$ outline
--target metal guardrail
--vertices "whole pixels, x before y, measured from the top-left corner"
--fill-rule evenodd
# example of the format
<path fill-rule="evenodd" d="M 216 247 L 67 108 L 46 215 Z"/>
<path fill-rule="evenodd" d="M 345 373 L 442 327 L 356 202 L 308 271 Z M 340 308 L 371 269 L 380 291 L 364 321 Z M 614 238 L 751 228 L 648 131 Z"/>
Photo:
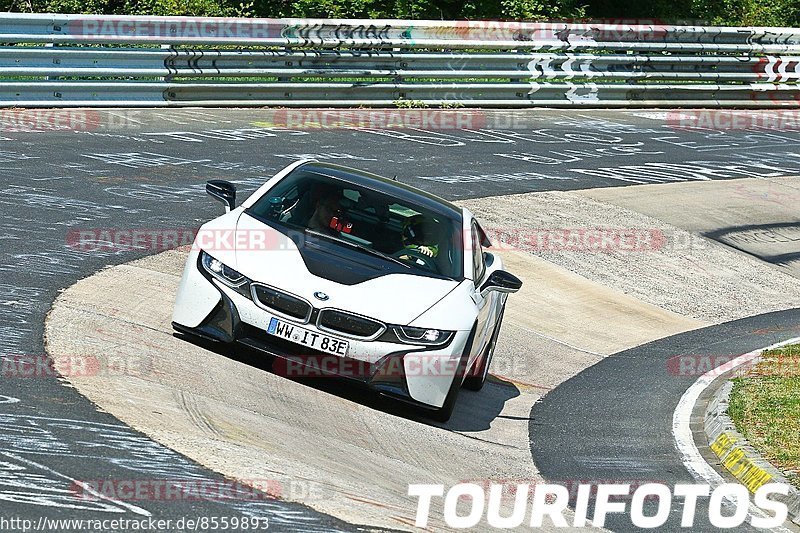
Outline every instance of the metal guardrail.
<path fill-rule="evenodd" d="M 444 103 L 468 106 L 611 106 L 796 107 L 800 101 L 800 28 L 734 28 L 691 26 L 442 21 L 262 19 L 7 14 L 0 14 L 0 106 L 147 106 L 164 105 L 387 106 L 400 99 L 419 101 L 434 106 Z"/>

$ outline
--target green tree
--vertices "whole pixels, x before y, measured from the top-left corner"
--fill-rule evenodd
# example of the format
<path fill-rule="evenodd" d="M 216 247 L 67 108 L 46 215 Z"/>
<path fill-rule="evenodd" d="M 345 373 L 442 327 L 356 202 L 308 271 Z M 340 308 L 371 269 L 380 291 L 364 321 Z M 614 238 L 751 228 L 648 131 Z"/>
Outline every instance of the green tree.
<path fill-rule="evenodd" d="M 644 22 L 666 22 L 701 23 L 706 21 L 712 24 L 746 26 L 800 26 L 800 0 L 650 0 L 646 3 L 639 0 L 321 0 L 0 0 L 0 9 L 7 11 L 42 13 L 47 12 L 99 14 L 138 14 L 204 16 L 233 16 L 335 18 L 385 18 L 449 20 L 480 19 L 538 20 L 549 19 L 609 19 L 613 21 L 629 21 L 640 19 Z"/>
<path fill-rule="evenodd" d="M 529 20 L 556 19 L 573 19 L 585 17 L 585 6 L 577 5 L 576 1 L 566 0 L 555 2 L 543 0 L 500 0 L 502 17 L 513 19 Z"/>
<path fill-rule="evenodd" d="M 693 0 L 691 10 L 695 15 L 717 25 L 752 26 L 778 26 L 797 27 L 800 23 L 800 4 L 795 0 Z"/>

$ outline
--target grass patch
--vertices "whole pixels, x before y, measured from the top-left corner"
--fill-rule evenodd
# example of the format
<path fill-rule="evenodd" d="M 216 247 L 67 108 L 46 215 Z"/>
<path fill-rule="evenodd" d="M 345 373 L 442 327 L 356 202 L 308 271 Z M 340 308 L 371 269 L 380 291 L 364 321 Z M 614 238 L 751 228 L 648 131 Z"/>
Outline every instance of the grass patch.
<path fill-rule="evenodd" d="M 800 343 L 764 352 L 760 361 L 743 376 L 733 379 L 733 383 L 728 412 L 736 427 L 762 456 L 784 472 L 791 483 L 800 489 Z"/>

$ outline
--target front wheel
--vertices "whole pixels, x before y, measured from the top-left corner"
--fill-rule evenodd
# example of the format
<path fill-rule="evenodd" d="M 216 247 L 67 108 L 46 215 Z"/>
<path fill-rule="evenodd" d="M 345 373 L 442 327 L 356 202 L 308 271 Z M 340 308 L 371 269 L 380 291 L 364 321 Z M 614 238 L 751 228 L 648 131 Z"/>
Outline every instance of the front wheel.
<path fill-rule="evenodd" d="M 488 370 L 490 366 L 502 322 L 505 306 L 503 306 L 498 317 L 497 323 L 494 330 L 491 338 L 484 352 L 473 368 L 465 379 L 463 385 L 468 390 L 478 391 L 482 389 L 488 377 Z"/>
<path fill-rule="evenodd" d="M 477 328 L 477 322 L 473 328 L 463 352 L 443 405 L 436 410 L 427 412 L 427 417 L 438 422 L 447 422 L 451 416 L 457 400 L 464 376 L 472 342 L 473 343 Z"/>
<path fill-rule="evenodd" d="M 467 356 L 462 356 L 459 366 L 455 374 L 449 390 L 443 405 L 439 408 L 429 413 L 428 417 L 438 422 L 447 422 L 450 418 L 456 403 L 461 386 L 466 364 Z"/>

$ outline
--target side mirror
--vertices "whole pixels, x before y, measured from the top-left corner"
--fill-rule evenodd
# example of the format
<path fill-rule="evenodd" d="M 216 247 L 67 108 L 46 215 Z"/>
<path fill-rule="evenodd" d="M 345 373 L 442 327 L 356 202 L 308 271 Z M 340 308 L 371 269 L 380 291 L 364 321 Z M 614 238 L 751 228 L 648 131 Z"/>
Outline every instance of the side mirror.
<path fill-rule="evenodd" d="M 495 291 L 503 293 L 513 293 L 518 291 L 522 285 L 522 281 L 512 274 L 503 270 L 497 270 L 492 272 L 486 281 L 480 288 L 482 294 L 492 291 Z"/>
<path fill-rule="evenodd" d="M 236 194 L 236 189 L 234 185 L 227 181 L 223 180 L 208 180 L 206 186 L 206 191 L 209 195 L 223 203 L 227 212 L 235 208 Z"/>

